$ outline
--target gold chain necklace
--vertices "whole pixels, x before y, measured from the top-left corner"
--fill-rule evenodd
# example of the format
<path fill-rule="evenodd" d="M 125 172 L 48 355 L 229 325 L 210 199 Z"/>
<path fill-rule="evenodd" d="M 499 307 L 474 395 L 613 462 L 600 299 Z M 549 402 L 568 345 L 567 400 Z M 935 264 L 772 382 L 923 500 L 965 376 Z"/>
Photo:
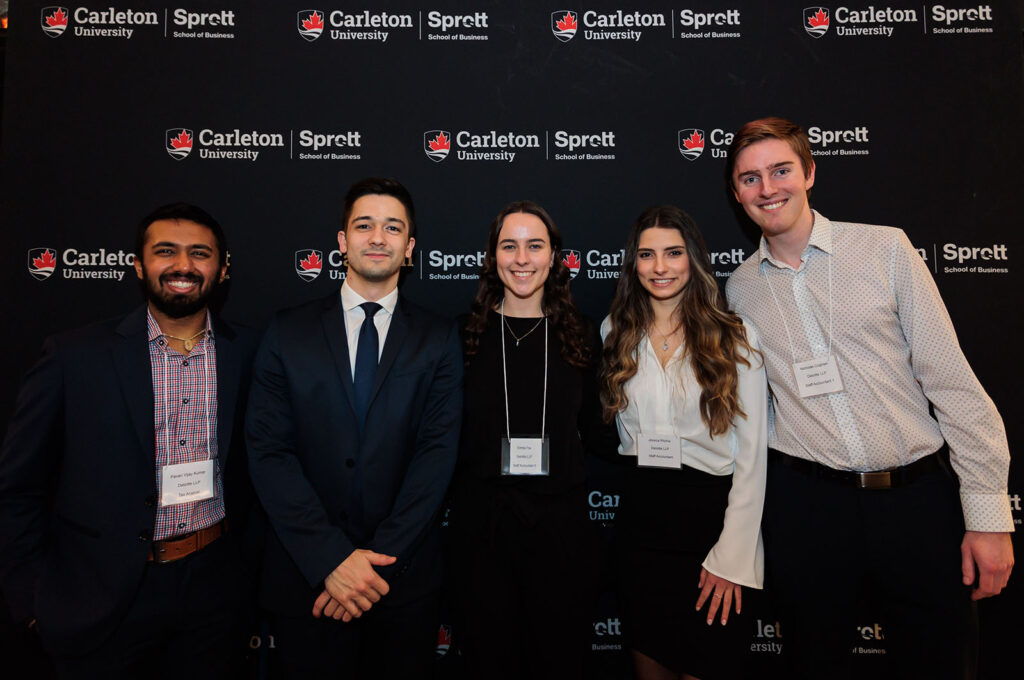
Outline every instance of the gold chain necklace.
<path fill-rule="evenodd" d="M 186 352 L 190 352 L 194 346 L 194 340 L 198 337 L 206 333 L 206 329 L 203 329 L 198 332 L 189 338 L 184 338 L 172 335 L 168 333 L 163 333 L 164 336 L 169 338 L 178 340 L 183 342 Z"/>

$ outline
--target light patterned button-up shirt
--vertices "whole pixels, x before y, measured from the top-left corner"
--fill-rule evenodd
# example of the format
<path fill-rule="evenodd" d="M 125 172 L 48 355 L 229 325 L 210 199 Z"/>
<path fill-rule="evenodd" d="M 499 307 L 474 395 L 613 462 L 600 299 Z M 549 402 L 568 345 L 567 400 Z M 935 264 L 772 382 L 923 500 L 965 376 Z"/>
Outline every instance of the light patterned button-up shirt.
<path fill-rule="evenodd" d="M 161 496 L 161 469 L 165 465 L 214 459 L 216 497 L 210 499 L 162 507 L 158 506 L 153 540 L 159 540 L 184 534 L 216 524 L 225 517 L 222 474 L 217 459 L 217 431 L 216 354 L 214 338 L 208 314 L 206 332 L 186 356 L 168 348 L 166 340 L 158 324 L 147 309 L 148 342 L 153 384 L 157 498 Z"/>
<path fill-rule="evenodd" d="M 758 251 L 733 272 L 727 286 L 727 298 L 734 309 L 757 328 L 773 398 L 769 426 L 769 446 L 790 455 L 844 470 L 871 471 L 906 465 L 949 444 L 951 462 L 961 484 L 960 496 L 968 531 L 1014 531 L 1007 492 L 1009 453 L 1003 421 L 963 356 L 951 321 L 929 270 L 902 230 L 879 226 L 833 222 L 814 212 L 814 227 L 797 269 L 773 257 L 763 237 Z M 800 398 L 792 363 L 829 356 L 830 339 L 845 389 L 837 393 Z"/>

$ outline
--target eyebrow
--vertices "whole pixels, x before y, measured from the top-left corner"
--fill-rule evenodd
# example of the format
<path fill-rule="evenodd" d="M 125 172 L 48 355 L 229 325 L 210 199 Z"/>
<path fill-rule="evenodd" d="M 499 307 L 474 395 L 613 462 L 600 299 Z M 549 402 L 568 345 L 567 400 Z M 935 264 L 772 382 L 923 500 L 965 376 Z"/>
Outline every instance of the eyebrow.
<path fill-rule="evenodd" d="M 770 164 L 766 169 L 771 170 L 784 166 L 790 166 L 794 164 L 793 161 L 781 161 L 776 163 Z M 740 178 L 747 176 L 754 175 L 758 174 L 759 170 L 750 170 L 738 174 L 737 177 Z"/>
<path fill-rule="evenodd" d="M 681 243 L 676 245 L 671 245 L 663 247 L 661 250 L 669 250 L 681 248 L 685 248 L 685 243 Z M 657 249 L 649 247 L 640 247 L 636 250 L 639 252 L 655 252 Z"/>
<path fill-rule="evenodd" d="M 196 249 L 208 250 L 212 251 L 213 250 L 212 246 L 206 244 L 200 243 L 188 245 L 189 244 L 182 244 L 169 241 L 163 241 L 152 244 L 151 248 L 166 247 L 168 246 L 177 248 L 182 247 Z"/>
<path fill-rule="evenodd" d="M 536 243 L 534 242 L 546 243 L 546 240 L 542 238 L 531 238 L 526 240 L 527 243 Z M 516 243 L 519 242 L 515 239 L 510 238 L 500 239 L 499 243 Z"/>
<path fill-rule="evenodd" d="M 351 218 L 349 222 L 356 222 L 362 220 L 368 220 L 372 221 L 375 219 L 373 216 L 365 215 Z M 381 221 L 388 222 L 396 222 L 405 225 L 404 220 L 396 217 L 386 217 Z"/>

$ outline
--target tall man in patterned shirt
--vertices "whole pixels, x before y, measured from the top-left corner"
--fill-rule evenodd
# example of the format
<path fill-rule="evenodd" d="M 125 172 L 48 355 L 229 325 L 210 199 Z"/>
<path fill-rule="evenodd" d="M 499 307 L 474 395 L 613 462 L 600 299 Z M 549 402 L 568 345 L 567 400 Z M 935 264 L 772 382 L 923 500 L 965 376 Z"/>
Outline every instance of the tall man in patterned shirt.
<path fill-rule="evenodd" d="M 808 193 L 815 181 L 815 166 L 805 132 L 791 121 L 770 117 L 745 124 L 735 136 L 729 154 L 731 191 L 762 233 L 759 250 L 733 273 L 726 288 L 730 304 L 758 328 L 772 395 L 773 422 L 769 432 L 770 458 L 764 525 L 769 590 L 776 594 L 786 648 L 799 678 L 851 678 L 850 655 L 860 599 L 868 599 L 883 616 L 888 657 L 900 678 L 971 678 L 976 673 L 976 617 L 972 601 L 998 594 L 1008 581 L 1013 562 L 1007 481 L 1009 454 L 1002 420 L 962 355 L 951 321 L 927 268 L 901 229 L 830 221 L 809 207 Z"/>
<path fill-rule="evenodd" d="M 142 220 L 137 231 L 135 268 L 148 302 L 126 316 L 51 337 L 45 343 L 42 359 L 26 375 L 0 456 L 0 580 L 14 616 L 36 627 L 62 678 L 160 677 L 223 678 L 244 650 L 241 614 L 251 596 L 240 550 L 247 536 L 262 534 L 249 481 L 241 427 L 250 370 L 259 337 L 225 323 L 208 312 L 208 301 L 227 273 L 227 249 L 222 229 L 210 215 L 193 205 L 175 204 L 160 208 Z"/>

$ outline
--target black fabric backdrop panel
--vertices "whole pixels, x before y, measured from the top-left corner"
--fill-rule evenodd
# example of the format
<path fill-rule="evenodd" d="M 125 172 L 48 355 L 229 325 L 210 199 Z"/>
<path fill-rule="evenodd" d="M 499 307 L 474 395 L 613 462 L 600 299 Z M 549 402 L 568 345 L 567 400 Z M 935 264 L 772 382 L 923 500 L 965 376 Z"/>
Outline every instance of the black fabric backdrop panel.
<path fill-rule="evenodd" d="M 336 243 L 342 195 L 350 183 L 366 175 L 396 175 L 411 189 L 417 202 L 419 233 L 403 286 L 408 297 L 451 316 L 468 309 L 489 223 L 502 205 L 517 198 L 535 199 L 551 212 L 580 265 L 572 286 L 581 309 L 598 321 L 607 311 L 627 230 L 643 207 L 672 202 L 691 212 L 705 233 L 721 281 L 756 246 L 756 233 L 725 189 L 723 173 L 730 134 L 744 121 L 769 114 L 791 117 L 811 132 L 818 172 L 811 203 L 830 218 L 904 227 L 936 278 L 971 364 L 1005 417 L 1013 453 L 1021 444 L 1020 270 L 1014 261 L 1020 242 L 1022 78 L 1018 3 L 927 5 L 902 2 L 805 7 L 805 2 L 554 3 L 477 1 L 469 2 L 329 4 L 155 3 L 53 6 L 21 2 L 12 7 L 3 125 L 5 357 L 0 373 L 0 416 L 7 422 L 21 377 L 47 334 L 124 312 L 140 300 L 130 258 L 137 219 L 159 204 L 181 199 L 202 205 L 224 224 L 231 248 L 231 281 L 225 316 L 257 327 L 274 311 L 338 288 L 345 271 Z M 982 604 L 984 670 L 988 678 L 1021 666 L 1008 642 L 1021 634 L 1021 589 L 1015 582 L 1003 597 Z M 594 654 L 604 675 L 614 678 L 620 642 L 615 602 L 606 595 L 595 618 Z M 751 660 L 770 669 L 781 637 L 770 610 L 752 595 Z M 885 627 L 868 612 L 850 627 L 856 662 L 879 666 Z M 594 464 L 591 500 L 594 521 L 613 526 L 618 483 L 612 471 Z M 1022 474 L 1014 467 L 1009 485 L 1015 520 L 1021 524 Z"/>

